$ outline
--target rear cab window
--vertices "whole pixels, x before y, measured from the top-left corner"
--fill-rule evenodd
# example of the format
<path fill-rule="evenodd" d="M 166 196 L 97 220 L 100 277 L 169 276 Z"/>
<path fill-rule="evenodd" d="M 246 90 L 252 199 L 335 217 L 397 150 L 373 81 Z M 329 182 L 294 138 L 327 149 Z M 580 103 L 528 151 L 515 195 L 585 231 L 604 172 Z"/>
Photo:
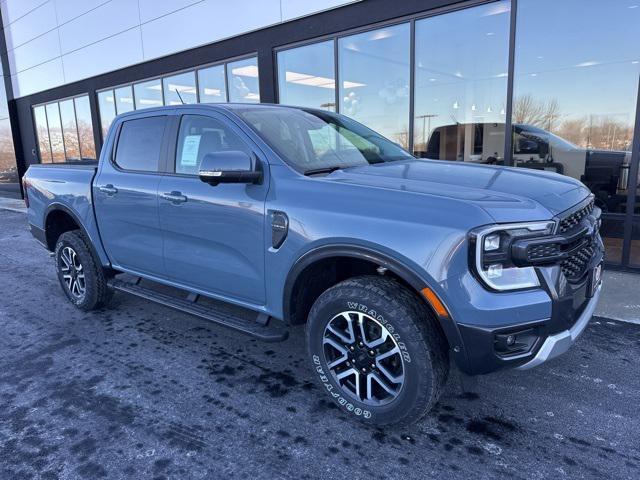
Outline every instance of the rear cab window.
<path fill-rule="evenodd" d="M 154 116 L 129 120 L 123 122 L 119 133 L 115 156 L 115 163 L 120 169 L 143 172 L 160 172 L 161 154 L 165 130 L 167 123 L 167 116 L 162 116 Z"/>

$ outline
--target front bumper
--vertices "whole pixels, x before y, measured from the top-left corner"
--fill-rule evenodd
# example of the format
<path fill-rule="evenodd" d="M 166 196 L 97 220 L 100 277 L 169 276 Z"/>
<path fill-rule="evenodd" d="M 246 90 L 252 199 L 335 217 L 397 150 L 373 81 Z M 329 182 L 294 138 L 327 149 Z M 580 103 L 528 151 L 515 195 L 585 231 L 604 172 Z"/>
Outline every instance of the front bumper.
<path fill-rule="evenodd" d="M 463 283 L 471 301 L 465 304 L 463 314 L 455 318 L 467 318 L 475 321 L 457 323 L 461 344 L 460 354 L 464 353 L 464 359 L 454 357 L 460 369 L 470 375 L 484 374 L 507 368 L 531 368 L 567 351 L 587 325 L 598 303 L 601 287 L 597 288 L 592 297 L 587 294 L 590 289 L 590 276 L 589 272 L 579 282 L 567 282 L 560 266 L 556 266 L 537 267 L 541 288 L 521 292 L 503 293 L 490 292 L 469 280 Z M 523 335 L 531 340 L 527 348 L 512 354 L 499 351 L 499 339 L 511 335 Z M 589 264 L 587 273 L 602 262 L 604 249 L 598 237 L 596 252 Z"/>
<path fill-rule="evenodd" d="M 571 328 L 549 336 L 546 339 L 539 349 L 536 355 L 531 359 L 517 368 L 523 370 L 529 369 L 539 365 L 566 352 L 572 346 L 576 339 L 580 336 L 587 326 L 592 317 L 600 297 L 602 285 L 599 285 L 594 295 L 588 302 L 586 306 L 576 322 Z"/>

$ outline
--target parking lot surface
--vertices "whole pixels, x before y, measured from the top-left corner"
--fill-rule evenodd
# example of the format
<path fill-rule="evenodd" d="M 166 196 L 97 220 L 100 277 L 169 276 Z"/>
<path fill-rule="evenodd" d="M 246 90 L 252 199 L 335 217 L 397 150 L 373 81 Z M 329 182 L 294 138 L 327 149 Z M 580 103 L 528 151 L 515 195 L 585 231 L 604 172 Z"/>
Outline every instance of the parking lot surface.
<path fill-rule="evenodd" d="M 313 381 L 305 356 L 302 328 L 293 329 L 286 343 L 264 344 L 220 326 L 118 293 L 109 309 L 85 315 L 67 303 L 55 276 L 52 260 L 27 231 L 25 214 L 0 210 L 0 479 L 43 478 L 176 478 L 364 478 L 517 478 L 528 479 L 595 478 L 640 479 L 640 326 L 596 317 L 578 343 L 564 356 L 529 372 L 509 371 L 480 377 L 473 392 L 463 393 L 455 370 L 436 410 L 414 427 L 381 430 L 354 423 L 334 408 Z"/>

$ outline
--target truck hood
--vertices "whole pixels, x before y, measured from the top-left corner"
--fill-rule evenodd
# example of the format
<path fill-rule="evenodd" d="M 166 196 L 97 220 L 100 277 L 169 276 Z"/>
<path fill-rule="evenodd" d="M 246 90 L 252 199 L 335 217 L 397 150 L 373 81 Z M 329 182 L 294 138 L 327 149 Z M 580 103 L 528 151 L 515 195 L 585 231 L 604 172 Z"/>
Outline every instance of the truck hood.
<path fill-rule="evenodd" d="M 416 160 L 411 160 L 352 167 L 336 171 L 325 177 L 325 180 L 394 190 L 429 196 L 436 196 L 464 202 L 481 207 L 497 222 L 511 222 L 547 219 L 573 206 L 588 196 L 590 192 L 582 183 L 574 179 L 551 172 L 520 168 L 492 166 L 435 160 Z"/>

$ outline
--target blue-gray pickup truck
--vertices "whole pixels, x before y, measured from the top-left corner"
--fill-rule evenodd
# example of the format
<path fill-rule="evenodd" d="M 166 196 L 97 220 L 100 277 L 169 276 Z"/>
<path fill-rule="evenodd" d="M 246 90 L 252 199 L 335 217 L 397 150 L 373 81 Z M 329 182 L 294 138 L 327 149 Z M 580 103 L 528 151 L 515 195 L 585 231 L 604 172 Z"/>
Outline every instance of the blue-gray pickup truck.
<path fill-rule="evenodd" d="M 451 360 L 466 375 L 484 374 L 503 368 L 529 369 L 566 351 L 587 326 L 600 295 L 603 246 L 599 233 L 600 213 L 589 190 L 577 180 L 544 171 L 416 159 L 399 146 L 349 118 L 327 111 L 272 105 L 225 104 L 166 107 L 132 112 L 116 117 L 105 139 L 98 163 L 83 165 L 32 165 L 24 178 L 31 232 L 54 256 L 59 281 L 68 300 L 83 311 L 104 307 L 117 289 L 271 341 L 285 339 L 290 325 L 306 324 L 308 362 L 323 391 L 348 415 L 376 425 L 414 423 L 436 403 L 448 376 Z"/>

